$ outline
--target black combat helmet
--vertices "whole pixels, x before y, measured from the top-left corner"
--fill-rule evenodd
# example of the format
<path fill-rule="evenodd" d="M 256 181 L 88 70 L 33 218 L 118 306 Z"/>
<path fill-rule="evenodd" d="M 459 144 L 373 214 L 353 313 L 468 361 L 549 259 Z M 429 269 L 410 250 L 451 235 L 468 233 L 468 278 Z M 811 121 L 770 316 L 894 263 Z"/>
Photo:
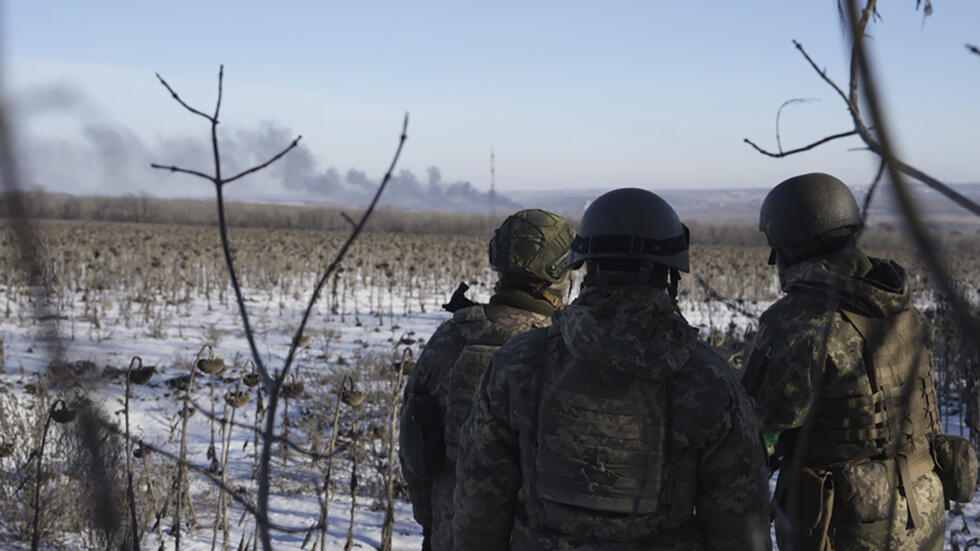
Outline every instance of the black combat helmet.
<path fill-rule="evenodd" d="M 792 251 L 801 256 L 820 251 L 824 243 L 832 243 L 848 237 L 863 226 L 859 208 L 852 193 L 843 182 L 832 176 L 822 173 L 809 173 L 785 180 L 770 191 L 763 202 L 760 213 L 760 231 L 764 232 L 773 251 Z M 770 259 L 771 264 L 774 260 L 774 255 Z"/>
<path fill-rule="evenodd" d="M 566 220 L 562 217 L 542 209 L 527 209 L 515 213 L 508 217 L 495 232 L 489 243 L 489 260 L 492 267 L 498 272 L 516 275 L 545 282 L 552 285 L 561 283 L 567 275 L 569 249 L 574 235 Z"/>
<path fill-rule="evenodd" d="M 689 272 L 689 233 L 687 227 L 682 224 L 673 208 L 659 196 L 646 190 L 634 188 L 622 188 L 605 193 L 592 202 L 583 215 L 578 233 L 572 245 L 569 267 L 577 270 L 586 261 L 609 259 L 633 260 L 662 265 L 674 270 Z"/>

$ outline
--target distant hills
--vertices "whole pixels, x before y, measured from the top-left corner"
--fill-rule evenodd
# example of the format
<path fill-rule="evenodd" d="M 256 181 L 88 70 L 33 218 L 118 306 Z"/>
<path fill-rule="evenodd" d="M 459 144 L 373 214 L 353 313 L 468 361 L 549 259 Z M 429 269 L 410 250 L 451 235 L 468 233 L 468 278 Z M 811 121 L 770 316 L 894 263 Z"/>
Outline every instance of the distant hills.
<path fill-rule="evenodd" d="M 755 189 L 681 189 L 652 190 L 671 204 L 682 218 L 701 221 L 753 221 L 757 219 L 760 207 L 769 189 Z M 584 189 L 580 190 L 555 190 L 505 191 L 506 196 L 525 207 L 540 207 L 570 217 L 579 217 L 592 199 L 609 190 L 605 189 Z M 968 212 L 937 192 L 922 185 L 914 185 L 919 207 L 932 218 L 938 217 L 945 221 L 956 221 L 960 218 L 978 220 Z M 898 206 L 888 186 L 883 185 L 875 192 L 870 215 L 890 217 L 899 214 Z M 957 184 L 952 186 L 955 190 L 976 202 L 980 203 L 980 183 L 974 184 Z M 869 186 L 853 187 L 858 202 L 862 202 Z"/>

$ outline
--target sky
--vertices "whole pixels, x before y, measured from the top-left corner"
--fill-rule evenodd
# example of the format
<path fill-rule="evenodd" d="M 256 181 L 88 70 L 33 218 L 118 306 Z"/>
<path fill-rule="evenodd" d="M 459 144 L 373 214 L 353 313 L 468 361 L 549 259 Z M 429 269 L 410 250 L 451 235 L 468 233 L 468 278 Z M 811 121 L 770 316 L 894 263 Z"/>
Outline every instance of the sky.
<path fill-rule="evenodd" d="M 207 195 L 206 183 L 149 170 L 148 160 L 209 169 L 208 124 L 177 106 L 153 75 L 158 71 L 189 103 L 210 110 L 214 103 L 218 65 L 226 65 L 221 133 L 232 169 L 272 154 L 302 133 L 302 146 L 278 169 L 238 183 L 232 195 L 306 199 L 364 191 L 383 174 L 396 145 L 403 114 L 410 113 L 409 135 L 400 164 L 400 193 L 432 203 L 451 186 L 462 201 L 490 189 L 490 150 L 496 155 L 496 185 L 500 191 L 638 186 L 650 189 L 770 187 L 793 174 L 827 171 L 857 186 L 868 182 L 877 165 L 855 137 L 786 159 L 764 158 L 742 142 L 745 137 L 774 150 L 776 109 L 788 98 L 813 99 L 783 110 L 780 136 L 786 149 L 852 128 L 845 106 L 791 45 L 796 38 L 841 86 L 846 85 L 848 50 L 835 0 L 791 0 L 672 2 L 251 2 L 7 0 L 2 9 L 3 91 L 13 107 L 26 181 L 52 190 L 104 194 Z M 976 156 L 980 141 L 980 57 L 968 53 L 963 43 L 980 43 L 980 1 L 941 1 L 928 19 L 909 1 L 880 2 L 882 19 L 870 28 L 872 50 L 901 157 L 947 182 L 980 182 Z"/>

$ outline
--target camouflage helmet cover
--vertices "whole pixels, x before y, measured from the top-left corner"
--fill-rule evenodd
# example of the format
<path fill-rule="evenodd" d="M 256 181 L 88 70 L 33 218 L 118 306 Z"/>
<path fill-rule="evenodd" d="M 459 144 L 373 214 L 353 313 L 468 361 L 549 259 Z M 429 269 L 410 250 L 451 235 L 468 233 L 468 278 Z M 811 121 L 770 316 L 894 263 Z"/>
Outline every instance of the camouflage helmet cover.
<path fill-rule="evenodd" d="M 849 188 L 837 178 L 823 173 L 808 173 L 785 180 L 770 191 L 763 202 L 760 212 L 760 231 L 764 232 L 772 249 L 785 249 L 805 244 L 836 230 L 860 228 L 863 224 L 859 208 Z"/>
<path fill-rule="evenodd" d="M 588 260 L 607 258 L 635 259 L 664 265 L 685 272 L 689 272 L 689 232 L 672 207 L 658 195 L 646 190 L 635 188 L 621 188 L 606 193 L 595 199 L 586 210 L 582 218 L 579 230 L 572 247 L 570 266 L 575 270 Z"/>
<path fill-rule="evenodd" d="M 489 260 L 492 267 L 498 272 L 515 274 L 544 281 L 550 284 L 561 283 L 567 277 L 569 249 L 574 235 L 567 221 L 562 217 L 542 209 L 525 209 L 510 215 L 495 231 L 489 243 Z"/>

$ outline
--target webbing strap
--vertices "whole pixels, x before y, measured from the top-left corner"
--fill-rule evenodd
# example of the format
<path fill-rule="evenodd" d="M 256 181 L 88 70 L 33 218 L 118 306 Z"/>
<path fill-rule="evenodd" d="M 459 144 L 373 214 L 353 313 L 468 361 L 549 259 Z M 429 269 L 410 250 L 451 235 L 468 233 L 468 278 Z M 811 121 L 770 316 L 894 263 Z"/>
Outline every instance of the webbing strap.
<path fill-rule="evenodd" d="M 913 528 L 917 527 L 920 523 L 920 515 L 916 496 L 913 487 L 914 479 L 912 476 L 908 457 L 904 455 L 898 455 L 896 459 L 908 507 L 910 522 Z"/>

